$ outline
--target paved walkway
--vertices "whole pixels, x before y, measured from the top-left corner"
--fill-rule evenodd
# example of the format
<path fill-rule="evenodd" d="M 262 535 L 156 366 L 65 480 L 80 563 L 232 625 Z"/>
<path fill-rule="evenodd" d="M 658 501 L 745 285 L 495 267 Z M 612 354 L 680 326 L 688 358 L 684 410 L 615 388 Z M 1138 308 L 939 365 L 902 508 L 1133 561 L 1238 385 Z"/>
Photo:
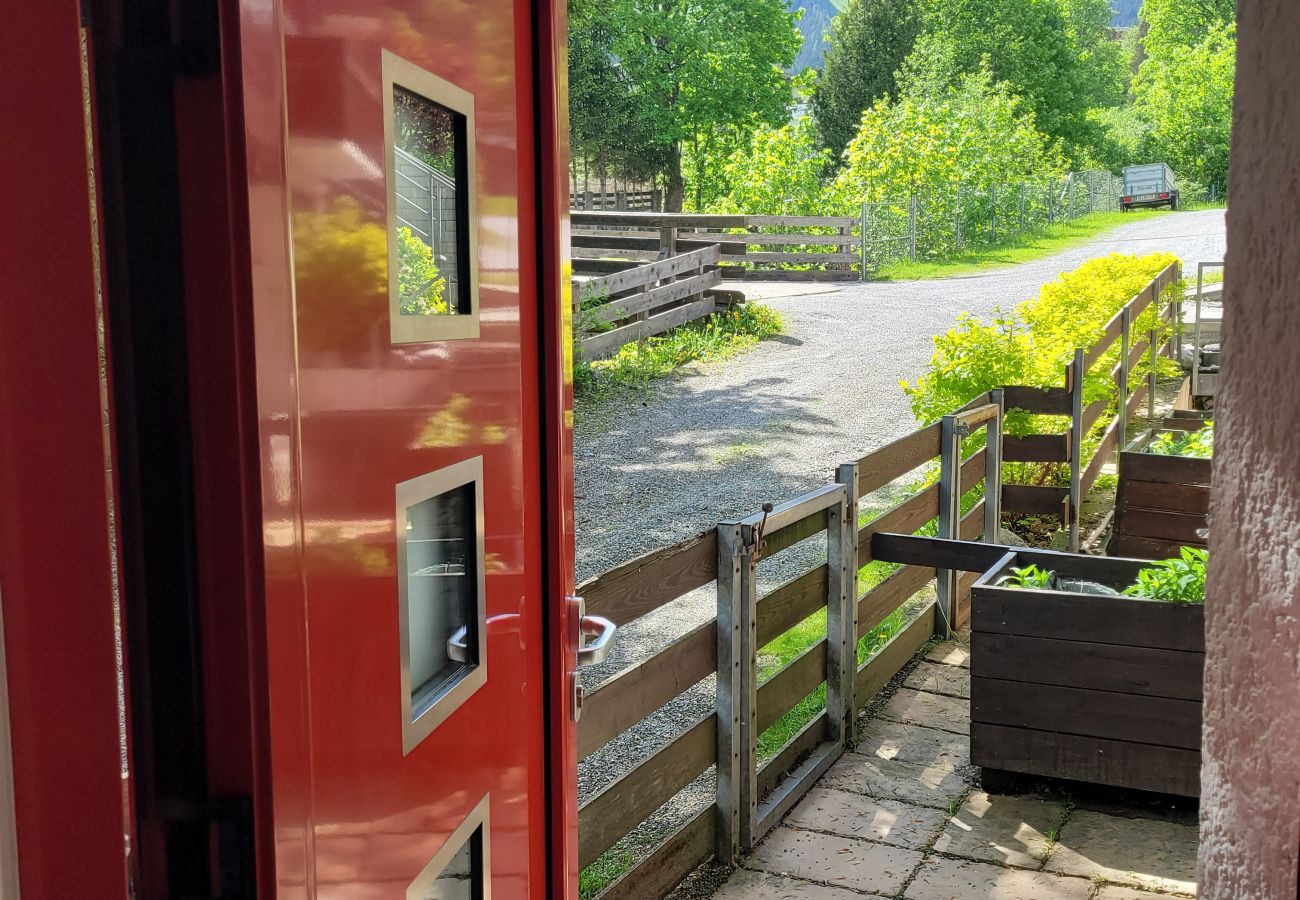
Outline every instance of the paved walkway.
<path fill-rule="evenodd" d="M 969 655 L 959 643 L 946 643 L 934 648 L 864 730 L 857 750 L 846 754 L 714 895 L 719 900 L 852 900 L 863 895 L 924 900 L 1142 900 L 1167 895 L 1194 896 L 1197 835 L 1194 813 L 1156 804 L 1133 808 L 1055 796 L 986 794 L 973 785 L 979 770 L 969 765 Z"/>

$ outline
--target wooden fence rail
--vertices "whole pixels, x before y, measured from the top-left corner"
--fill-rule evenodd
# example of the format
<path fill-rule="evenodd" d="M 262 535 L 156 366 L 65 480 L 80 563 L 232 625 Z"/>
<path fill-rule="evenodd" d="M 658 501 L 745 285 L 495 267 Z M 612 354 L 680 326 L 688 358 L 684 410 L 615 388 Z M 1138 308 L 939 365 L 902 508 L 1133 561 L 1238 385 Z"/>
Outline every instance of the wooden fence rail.
<path fill-rule="evenodd" d="M 859 280 L 863 277 L 860 222 L 857 217 L 725 215 L 620 211 L 572 211 L 574 272 L 581 274 L 610 271 L 610 267 L 654 259 L 664 254 L 665 247 L 692 249 L 710 245 L 720 246 L 725 262 L 723 273 L 727 279 L 811 281 Z"/>
<path fill-rule="evenodd" d="M 572 292 L 578 331 L 583 334 L 577 342 L 578 352 L 585 357 L 597 357 L 611 353 L 626 344 L 712 314 L 716 310 L 717 299 L 711 292 L 723 280 L 718 267 L 721 252 L 715 244 L 648 264 L 577 283 Z"/>

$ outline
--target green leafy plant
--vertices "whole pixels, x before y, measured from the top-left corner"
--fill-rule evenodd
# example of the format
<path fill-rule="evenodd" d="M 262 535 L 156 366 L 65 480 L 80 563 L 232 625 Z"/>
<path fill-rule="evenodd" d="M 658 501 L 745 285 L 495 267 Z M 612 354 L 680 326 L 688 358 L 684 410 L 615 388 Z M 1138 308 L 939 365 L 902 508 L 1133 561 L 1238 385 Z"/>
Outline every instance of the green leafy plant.
<path fill-rule="evenodd" d="M 444 296 L 446 284 L 433 259 L 433 249 L 407 227 L 398 228 L 399 262 L 399 295 L 401 312 L 405 315 L 421 315 L 444 314 L 449 310 Z"/>
<path fill-rule="evenodd" d="M 1179 605 L 1204 604 L 1208 551 L 1200 548 L 1182 547 L 1178 558 L 1160 561 L 1139 571 L 1136 582 L 1123 590 L 1124 595 L 1165 601 Z"/>
<path fill-rule="evenodd" d="M 1214 437 L 1213 421 L 1211 420 L 1198 430 L 1191 432 L 1179 432 L 1167 431 L 1159 433 L 1148 447 L 1147 452 L 1157 455 L 1163 455 L 1202 458 L 1209 458 L 1213 455 Z"/>
<path fill-rule="evenodd" d="M 1056 573 L 1052 570 L 1042 569 L 1036 565 L 1032 564 L 1026 567 L 1012 567 L 1011 574 L 1007 576 L 1004 582 L 1004 586 L 1022 589 L 1050 589 Z"/>

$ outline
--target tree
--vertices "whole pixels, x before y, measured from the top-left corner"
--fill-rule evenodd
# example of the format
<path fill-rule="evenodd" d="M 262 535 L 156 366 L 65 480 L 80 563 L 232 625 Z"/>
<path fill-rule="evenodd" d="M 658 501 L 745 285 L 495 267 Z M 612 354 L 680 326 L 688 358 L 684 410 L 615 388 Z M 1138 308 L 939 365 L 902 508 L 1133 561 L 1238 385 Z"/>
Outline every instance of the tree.
<path fill-rule="evenodd" d="M 635 126 L 646 134 L 645 156 L 664 178 L 667 209 L 681 210 L 684 192 L 682 145 L 721 129 L 738 128 L 748 131 L 761 124 L 779 125 L 788 115 L 791 93 L 784 69 L 792 64 L 800 42 L 794 15 L 781 0 L 570 0 L 570 14 L 577 24 L 601 22 L 602 32 L 592 32 L 598 42 L 592 50 L 604 59 L 605 70 L 626 84 Z M 601 115 L 599 98 L 579 95 L 570 102 L 584 122 Z"/>
<path fill-rule="evenodd" d="M 812 109 L 823 143 L 838 159 L 860 126 L 863 112 L 884 96 L 898 93 L 894 75 L 913 48 L 922 24 L 916 0 L 853 0 L 844 12 L 835 18 L 821 77 L 812 98 Z"/>
<path fill-rule="evenodd" d="M 1146 27 L 1144 42 L 1147 55 L 1159 55 L 1178 47 L 1187 47 L 1200 44 L 1214 27 L 1231 23 L 1235 20 L 1236 0 L 1144 0 L 1138 16 Z"/>
<path fill-rule="evenodd" d="M 760 213 L 794 215 L 826 215 L 823 176 L 830 161 L 830 151 L 818 146 L 814 124 L 808 116 L 802 116 L 795 122 L 776 128 L 761 126 L 754 132 L 748 144 L 732 153 L 722 168 L 722 180 L 729 188 L 728 193 L 710 207 L 711 211 L 726 213 Z"/>
<path fill-rule="evenodd" d="M 1204 184 L 1227 185 L 1232 115 L 1232 100 L 1235 69 L 1236 32 L 1234 24 L 1221 24 L 1210 28 L 1198 43 L 1190 46 L 1173 46 L 1152 54 L 1143 64 L 1134 86 L 1137 108 L 1152 126 L 1147 139 L 1147 153 L 1172 165 L 1179 174 Z"/>
<path fill-rule="evenodd" d="M 927 36 L 946 47 L 954 75 L 975 72 L 985 64 L 995 81 L 1005 82 L 1035 115 L 1037 127 L 1050 136 L 1062 138 L 1077 158 L 1096 136 L 1095 126 L 1088 121 L 1087 109 L 1117 101 L 1122 87 L 1122 55 L 1105 47 L 1108 37 L 1102 8 L 1105 0 L 922 0 Z"/>

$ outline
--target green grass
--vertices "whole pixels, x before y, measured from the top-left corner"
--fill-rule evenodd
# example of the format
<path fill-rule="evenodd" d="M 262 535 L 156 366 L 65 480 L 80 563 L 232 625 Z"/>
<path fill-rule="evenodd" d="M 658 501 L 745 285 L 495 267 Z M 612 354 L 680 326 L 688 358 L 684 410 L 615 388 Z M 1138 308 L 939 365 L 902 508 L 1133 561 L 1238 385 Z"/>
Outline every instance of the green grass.
<path fill-rule="evenodd" d="M 594 861 L 580 872 L 579 883 L 579 892 L 580 900 L 589 900 L 618 878 L 632 866 L 636 859 L 634 852 L 629 849 L 612 848 Z"/>
<path fill-rule="evenodd" d="M 972 249 L 959 255 L 936 261 L 902 261 L 883 266 L 876 277 L 881 280 L 905 280 L 938 278 L 979 272 L 1034 260 L 1066 250 L 1090 240 L 1106 231 L 1139 219 L 1171 214 L 1163 210 L 1141 209 L 1126 213 L 1115 211 L 1098 212 L 1015 236 L 1006 242 Z"/>
<path fill-rule="evenodd" d="M 709 317 L 691 322 L 662 334 L 626 345 L 611 357 L 590 362 L 576 361 L 574 367 L 574 394 L 578 401 L 597 401 L 615 393 L 646 388 L 650 382 L 669 374 L 690 362 L 725 359 L 753 346 L 762 340 L 779 334 L 783 326 L 780 316 L 770 308 L 759 304 L 747 303 Z"/>

